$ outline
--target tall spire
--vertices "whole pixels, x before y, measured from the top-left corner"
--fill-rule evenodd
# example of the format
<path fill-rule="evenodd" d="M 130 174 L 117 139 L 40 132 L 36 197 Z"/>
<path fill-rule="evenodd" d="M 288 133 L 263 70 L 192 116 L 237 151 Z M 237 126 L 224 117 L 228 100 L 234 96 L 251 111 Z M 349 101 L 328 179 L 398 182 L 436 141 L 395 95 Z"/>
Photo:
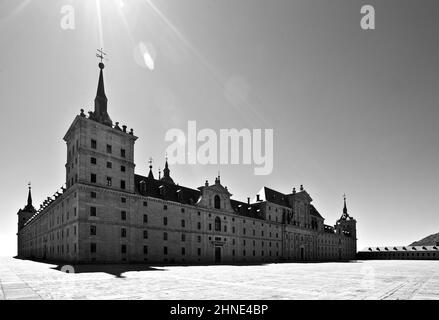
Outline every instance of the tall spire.
<path fill-rule="evenodd" d="M 27 204 L 24 209 L 24 211 L 30 212 L 34 212 L 36 211 L 34 207 L 33 206 L 32 201 L 31 188 L 31 184 L 29 181 L 28 186 L 28 193 Z"/>
<path fill-rule="evenodd" d="M 344 194 L 343 198 L 344 196 L 344 203 L 343 214 L 347 214 L 346 215 L 348 214 L 347 210 L 346 201 L 346 195 Z"/>
<path fill-rule="evenodd" d="M 31 182 L 29 182 L 28 185 L 28 189 L 29 189 L 28 193 L 27 206 L 30 207 L 32 206 L 32 202 L 31 189 Z"/>
<path fill-rule="evenodd" d="M 163 176 L 160 180 L 167 183 L 171 184 L 175 184 L 173 180 L 170 176 L 170 171 L 168 163 L 168 158 L 166 154 L 165 159 L 165 166 L 163 170 Z"/>
<path fill-rule="evenodd" d="M 154 179 L 153 172 L 152 173 L 153 164 L 152 166 L 153 161 L 154 160 L 150 157 L 148 161 L 149 165 L 149 169 L 150 169 L 148 177 L 150 179 Z"/>
<path fill-rule="evenodd" d="M 98 65 L 100 70 L 98 83 L 97 92 L 95 100 L 95 105 L 94 116 L 97 121 L 108 126 L 112 126 L 112 121 L 107 112 L 107 104 L 108 100 L 105 93 L 103 74 L 103 70 L 105 66 L 102 61 L 104 58 L 105 53 L 101 50 L 96 50 L 99 52 L 95 55 L 102 60 Z"/>
<path fill-rule="evenodd" d="M 346 200 L 346 196 L 345 194 L 343 195 L 344 201 L 343 213 L 340 219 L 343 220 L 347 220 L 349 217 L 348 210 L 347 212 Z"/>

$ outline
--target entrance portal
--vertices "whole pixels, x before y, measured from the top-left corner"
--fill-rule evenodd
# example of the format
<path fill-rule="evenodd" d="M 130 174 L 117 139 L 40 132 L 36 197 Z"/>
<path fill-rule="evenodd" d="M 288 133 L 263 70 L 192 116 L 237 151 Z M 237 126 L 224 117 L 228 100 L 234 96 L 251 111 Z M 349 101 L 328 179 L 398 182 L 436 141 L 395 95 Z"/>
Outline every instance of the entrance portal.
<path fill-rule="evenodd" d="M 215 263 L 220 263 L 221 261 L 221 247 L 217 247 L 219 246 L 215 247 Z"/>

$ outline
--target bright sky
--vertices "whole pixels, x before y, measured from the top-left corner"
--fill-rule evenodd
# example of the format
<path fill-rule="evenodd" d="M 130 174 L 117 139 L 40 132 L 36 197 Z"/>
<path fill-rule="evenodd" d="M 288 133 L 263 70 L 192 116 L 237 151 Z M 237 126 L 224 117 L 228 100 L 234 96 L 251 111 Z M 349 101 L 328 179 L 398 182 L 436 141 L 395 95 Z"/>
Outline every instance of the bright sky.
<path fill-rule="evenodd" d="M 171 167 L 171 176 L 180 184 L 195 188 L 214 178 L 220 169 L 222 182 L 238 200 L 254 197 L 264 185 L 286 193 L 303 184 L 314 200 L 314 204 L 331 226 L 342 213 L 342 193 L 348 194 L 348 212 L 358 220 L 358 247 L 385 245 L 404 245 L 439 231 L 437 196 L 439 189 L 438 151 L 439 131 L 438 112 L 439 90 L 439 26 L 437 1 L 418 1 L 286 0 L 128 0 L 82 1 L 4 0 L 0 4 L 0 66 L 1 148 L 0 255 L 16 255 L 17 210 L 25 205 L 28 181 L 32 181 L 35 207 L 58 189 L 65 181 L 66 148 L 62 138 L 80 108 L 92 110 L 98 76 L 96 48 L 103 47 L 108 54 L 104 72 L 109 114 L 113 120 L 132 128 L 139 138 L 135 151 L 136 173 L 146 174 L 149 156 L 155 159 L 155 170 L 163 166 L 165 150 L 169 143 L 164 140 L 166 131 L 172 128 L 186 129 L 188 121 L 195 120 L 199 129 L 257 128 L 274 130 L 274 170 L 270 176 L 255 176 L 251 165 L 177 165 Z M 376 9 L 376 30 L 363 31 L 360 27 L 360 7 L 367 2 Z M 74 7 L 75 30 L 64 30 L 61 26 L 65 5 Z"/>

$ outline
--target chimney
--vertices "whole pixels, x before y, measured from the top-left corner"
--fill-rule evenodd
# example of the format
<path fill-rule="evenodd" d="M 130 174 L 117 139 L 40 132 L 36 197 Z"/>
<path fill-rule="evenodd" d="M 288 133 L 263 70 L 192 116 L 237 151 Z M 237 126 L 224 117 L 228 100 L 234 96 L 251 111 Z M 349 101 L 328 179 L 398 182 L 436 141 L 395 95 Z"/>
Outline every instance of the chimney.
<path fill-rule="evenodd" d="M 304 190 L 303 185 L 300 185 L 300 191 L 303 191 Z"/>
<path fill-rule="evenodd" d="M 122 128 L 123 128 L 123 132 L 127 133 L 126 132 L 127 126 L 125 125 L 123 125 Z"/>
<path fill-rule="evenodd" d="M 256 195 L 257 199 L 257 202 L 261 201 L 260 200 L 260 195 L 258 194 Z"/>
<path fill-rule="evenodd" d="M 250 204 L 250 197 L 247 197 L 247 203 Z"/>

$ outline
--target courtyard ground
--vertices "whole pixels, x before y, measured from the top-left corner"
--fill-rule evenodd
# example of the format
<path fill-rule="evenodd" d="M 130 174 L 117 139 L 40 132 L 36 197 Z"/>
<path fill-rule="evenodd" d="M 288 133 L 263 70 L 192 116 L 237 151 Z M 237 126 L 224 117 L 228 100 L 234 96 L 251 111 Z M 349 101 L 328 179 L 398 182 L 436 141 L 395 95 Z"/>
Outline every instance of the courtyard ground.
<path fill-rule="evenodd" d="M 267 264 L 244 266 L 221 265 L 217 266 L 171 266 L 119 265 L 89 265 L 73 266 L 75 273 L 67 273 L 59 270 L 73 270 L 68 266 L 56 265 L 4 257 L 0 259 L 0 300 L 5 299 L 175 299 L 179 300 L 196 299 L 311 299 L 439 299 L 439 261 L 357 261 L 346 263 L 299 263 Z"/>

